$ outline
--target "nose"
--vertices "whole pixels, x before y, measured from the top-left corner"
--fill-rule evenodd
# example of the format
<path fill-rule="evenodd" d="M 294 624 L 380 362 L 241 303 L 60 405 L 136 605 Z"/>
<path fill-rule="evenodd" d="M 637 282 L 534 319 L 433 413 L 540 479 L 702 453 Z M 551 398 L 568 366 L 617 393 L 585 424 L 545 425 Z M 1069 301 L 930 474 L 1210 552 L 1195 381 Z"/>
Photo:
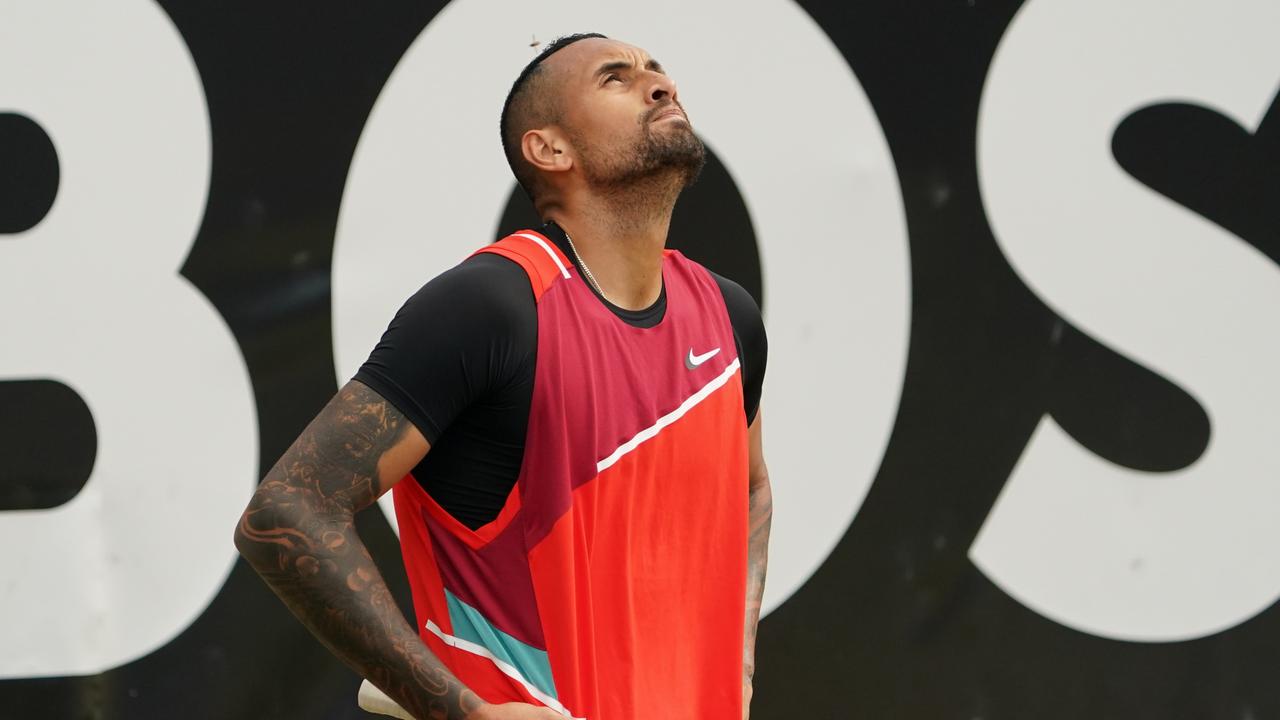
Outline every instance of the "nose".
<path fill-rule="evenodd" d="M 655 104 L 668 100 L 677 100 L 677 90 L 675 82 L 668 76 L 662 73 L 653 72 L 653 80 L 648 92 L 648 101 Z"/>

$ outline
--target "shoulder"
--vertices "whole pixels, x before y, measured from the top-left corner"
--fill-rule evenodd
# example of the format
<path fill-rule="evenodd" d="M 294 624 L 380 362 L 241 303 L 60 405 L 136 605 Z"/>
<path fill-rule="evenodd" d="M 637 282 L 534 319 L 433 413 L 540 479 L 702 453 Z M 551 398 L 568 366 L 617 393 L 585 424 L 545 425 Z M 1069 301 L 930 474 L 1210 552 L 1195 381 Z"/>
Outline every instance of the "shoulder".
<path fill-rule="evenodd" d="M 536 309 L 529 280 L 521 267 L 496 255 L 480 253 L 429 280 L 404 303 L 355 377 L 390 401 L 417 426 L 429 443 L 433 443 L 466 407 L 499 391 L 519 392 L 521 381 L 531 376 L 532 360 L 536 350 Z"/>
<path fill-rule="evenodd" d="M 722 294 L 742 362 L 744 408 L 748 425 L 754 421 L 760 400 L 767 363 L 768 342 L 761 312 L 754 298 L 738 283 L 707 269 L 709 273 L 719 287 Z"/>
<path fill-rule="evenodd" d="M 501 256 L 490 253 L 482 253 L 470 257 L 427 282 L 407 300 L 400 314 L 420 318 L 430 314 L 433 324 L 461 325 L 482 322 L 491 329 L 520 326 L 536 320 L 536 307 L 528 275 L 518 264 Z"/>
<path fill-rule="evenodd" d="M 745 346 L 747 340 L 759 338 L 762 342 L 766 333 L 761 312 L 754 298 L 738 283 L 707 268 L 708 273 L 720 288 L 733 329 Z"/>

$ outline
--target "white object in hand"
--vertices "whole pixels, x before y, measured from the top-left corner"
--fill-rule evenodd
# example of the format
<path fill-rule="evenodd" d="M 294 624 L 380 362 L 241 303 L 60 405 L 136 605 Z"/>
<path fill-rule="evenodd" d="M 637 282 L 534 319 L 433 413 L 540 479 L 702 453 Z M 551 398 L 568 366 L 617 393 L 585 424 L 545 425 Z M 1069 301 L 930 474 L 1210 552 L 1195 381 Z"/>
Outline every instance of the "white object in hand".
<path fill-rule="evenodd" d="M 404 720 L 415 720 L 415 718 L 382 691 L 366 679 L 362 681 L 358 693 L 358 706 L 367 712 L 395 717 Z"/>

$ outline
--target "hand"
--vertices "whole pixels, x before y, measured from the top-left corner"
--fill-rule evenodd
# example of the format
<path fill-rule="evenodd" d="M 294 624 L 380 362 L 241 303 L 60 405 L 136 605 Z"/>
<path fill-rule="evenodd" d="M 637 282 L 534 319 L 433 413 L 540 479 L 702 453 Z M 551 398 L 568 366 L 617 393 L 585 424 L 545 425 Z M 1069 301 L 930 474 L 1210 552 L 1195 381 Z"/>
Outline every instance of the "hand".
<path fill-rule="evenodd" d="M 748 720 L 750 713 L 750 704 L 753 694 L 753 686 L 751 680 L 744 680 L 743 689 L 742 714 L 743 720 Z"/>
<path fill-rule="evenodd" d="M 479 707 L 466 716 L 466 720 L 565 720 L 564 716 L 557 712 L 548 708 L 517 702 L 498 704 L 486 704 Z"/>

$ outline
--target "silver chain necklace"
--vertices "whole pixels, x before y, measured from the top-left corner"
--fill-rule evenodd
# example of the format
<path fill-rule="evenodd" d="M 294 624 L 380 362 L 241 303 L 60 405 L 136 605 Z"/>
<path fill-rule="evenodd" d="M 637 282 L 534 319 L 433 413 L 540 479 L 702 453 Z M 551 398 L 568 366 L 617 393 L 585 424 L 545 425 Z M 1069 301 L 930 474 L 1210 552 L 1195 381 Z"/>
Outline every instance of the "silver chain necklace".
<path fill-rule="evenodd" d="M 594 277 L 582 258 L 567 231 L 564 231 L 572 251 L 585 276 L 591 285 L 601 297 L 612 304 L 616 304 L 604 293 L 601 287 Z"/>

